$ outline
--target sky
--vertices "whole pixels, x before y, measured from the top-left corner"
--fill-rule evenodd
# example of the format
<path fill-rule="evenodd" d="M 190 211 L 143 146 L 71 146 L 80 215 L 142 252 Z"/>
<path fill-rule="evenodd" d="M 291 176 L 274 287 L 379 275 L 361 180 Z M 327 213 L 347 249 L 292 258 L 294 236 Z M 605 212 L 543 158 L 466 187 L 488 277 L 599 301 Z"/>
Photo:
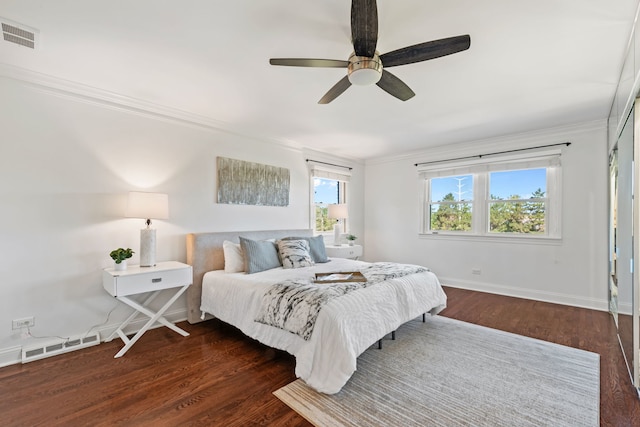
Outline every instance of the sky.
<path fill-rule="evenodd" d="M 338 203 L 337 196 L 338 192 L 337 185 L 337 181 L 330 180 L 318 178 L 314 178 L 315 197 L 314 199 L 316 203 L 331 204 Z"/>
<path fill-rule="evenodd" d="M 546 172 L 545 168 L 491 173 L 491 194 L 507 200 L 511 195 L 518 195 L 522 198 L 529 198 L 533 192 L 540 188 L 546 192 Z M 437 178 L 432 180 L 432 200 L 439 201 L 448 193 L 453 193 L 456 198 L 459 190 L 463 198 L 471 199 L 473 195 L 471 174 L 455 177 Z M 314 183 L 316 203 L 330 204 L 337 203 L 337 181 L 315 178 Z"/>
<path fill-rule="evenodd" d="M 531 194 L 539 188 L 546 192 L 546 168 L 532 169 L 491 173 L 490 188 L 490 193 L 498 198 L 507 199 L 513 195 L 517 195 L 524 199 L 531 197 Z M 454 177 L 436 178 L 431 180 L 431 200 L 436 201 L 440 201 L 447 193 L 453 193 L 456 200 L 458 200 L 458 192 L 462 196 L 461 200 L 469 200 L 473 198 L 472 175 L 463 175 Z"/>

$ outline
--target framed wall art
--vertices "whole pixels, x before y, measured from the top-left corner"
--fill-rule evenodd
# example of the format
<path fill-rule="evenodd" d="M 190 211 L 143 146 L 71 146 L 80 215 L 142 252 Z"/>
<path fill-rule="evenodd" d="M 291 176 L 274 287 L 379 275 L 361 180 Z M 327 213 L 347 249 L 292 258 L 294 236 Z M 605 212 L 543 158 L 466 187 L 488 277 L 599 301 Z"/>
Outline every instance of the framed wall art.
<path fill-rule="evenodd" d="M 217 202 L 223 204 L 259 205 L 264 206 L 289 206 L 290 169 L 217 156 L 217 175 L 218 181 Z"/>

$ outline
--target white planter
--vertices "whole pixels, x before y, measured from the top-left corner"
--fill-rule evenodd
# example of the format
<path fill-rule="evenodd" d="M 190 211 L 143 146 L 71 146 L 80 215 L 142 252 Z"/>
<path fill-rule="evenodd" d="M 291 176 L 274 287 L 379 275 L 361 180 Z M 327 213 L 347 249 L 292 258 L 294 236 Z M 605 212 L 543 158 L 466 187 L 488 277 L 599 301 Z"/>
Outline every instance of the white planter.
<path fill-rule="evenodd" d="M 127 262 L 128 261 L 124 260 L 119 263 L 114 263 L 114 270 L 117 271 L 123 271 L 127 269 Z"/>
<path fill-rule="evenodd" d="M 349 240 L 348 243 L 349 246 L 354 246 L 354 242 L 353 240 Z"/>

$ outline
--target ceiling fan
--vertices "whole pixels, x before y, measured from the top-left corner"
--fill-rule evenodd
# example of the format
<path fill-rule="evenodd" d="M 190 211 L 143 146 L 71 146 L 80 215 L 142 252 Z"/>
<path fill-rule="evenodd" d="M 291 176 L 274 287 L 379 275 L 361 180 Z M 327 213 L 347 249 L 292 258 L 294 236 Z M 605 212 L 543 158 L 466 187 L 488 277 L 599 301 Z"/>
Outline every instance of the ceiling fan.
<path fill-rule="evenodd" d="M 470 45 L 470 35 L 464 35 L 426 42 L 402 48 L 380 55 L 376 49 L 378 33 L 378 23 L 377 6 L 375 0 L 353 0 L 351 7 L 351 29 L 354 51 L 347 61 L 326 59 L 292 58 L 270 58 L 270 65 L 308 67 L 347 68 L 348 74 L 335 85 L 319 100 L 318 104 L 328 104 L 340 95 L 353 84 L 358 85 L 368 85 L 375 84 L 393 96 L 403 101 L 412 98 L 415 94 L 408 86 L 397 77 L 386 70 L 386 68 L 424 61 L 456 53 L 469 49 Z"/>

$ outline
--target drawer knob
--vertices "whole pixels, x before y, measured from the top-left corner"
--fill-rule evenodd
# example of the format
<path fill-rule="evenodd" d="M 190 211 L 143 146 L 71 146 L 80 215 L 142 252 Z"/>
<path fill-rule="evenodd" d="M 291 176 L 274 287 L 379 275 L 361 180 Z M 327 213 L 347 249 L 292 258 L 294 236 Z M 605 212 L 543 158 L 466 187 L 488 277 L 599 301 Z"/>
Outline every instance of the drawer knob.
<path fill-rule="evenodd" d="M 160 283 L 162 279 L 163 278 L 153 278 L 152 281 L 152 283 Z"/>

